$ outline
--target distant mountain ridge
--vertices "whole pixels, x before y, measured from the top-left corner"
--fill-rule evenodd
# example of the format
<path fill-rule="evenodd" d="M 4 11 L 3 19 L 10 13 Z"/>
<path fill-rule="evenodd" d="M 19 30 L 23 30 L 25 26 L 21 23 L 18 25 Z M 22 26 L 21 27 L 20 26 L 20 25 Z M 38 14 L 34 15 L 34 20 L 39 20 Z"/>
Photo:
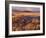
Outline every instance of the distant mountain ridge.
<path fill-rule="evenodd" d="M 12 7 L 12 11 L 27 11 L 28 12 L 29 11 L 40 12 L 40 8 L 32 7 Z"/>

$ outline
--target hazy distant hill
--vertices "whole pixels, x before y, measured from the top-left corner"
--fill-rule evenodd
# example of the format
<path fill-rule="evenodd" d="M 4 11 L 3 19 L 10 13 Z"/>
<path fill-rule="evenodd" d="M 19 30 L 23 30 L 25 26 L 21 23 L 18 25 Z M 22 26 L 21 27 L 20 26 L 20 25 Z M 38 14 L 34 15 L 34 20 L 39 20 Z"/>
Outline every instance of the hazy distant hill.
<path fill-rule="evenodd" d="M 40 12 L 40 8 L 30 7 L 12 7 L 12 10 L 15 11 L 27 11 L 27 12 L 29 11 L 32 12 L 30 11 L 35 12 Z"/>

